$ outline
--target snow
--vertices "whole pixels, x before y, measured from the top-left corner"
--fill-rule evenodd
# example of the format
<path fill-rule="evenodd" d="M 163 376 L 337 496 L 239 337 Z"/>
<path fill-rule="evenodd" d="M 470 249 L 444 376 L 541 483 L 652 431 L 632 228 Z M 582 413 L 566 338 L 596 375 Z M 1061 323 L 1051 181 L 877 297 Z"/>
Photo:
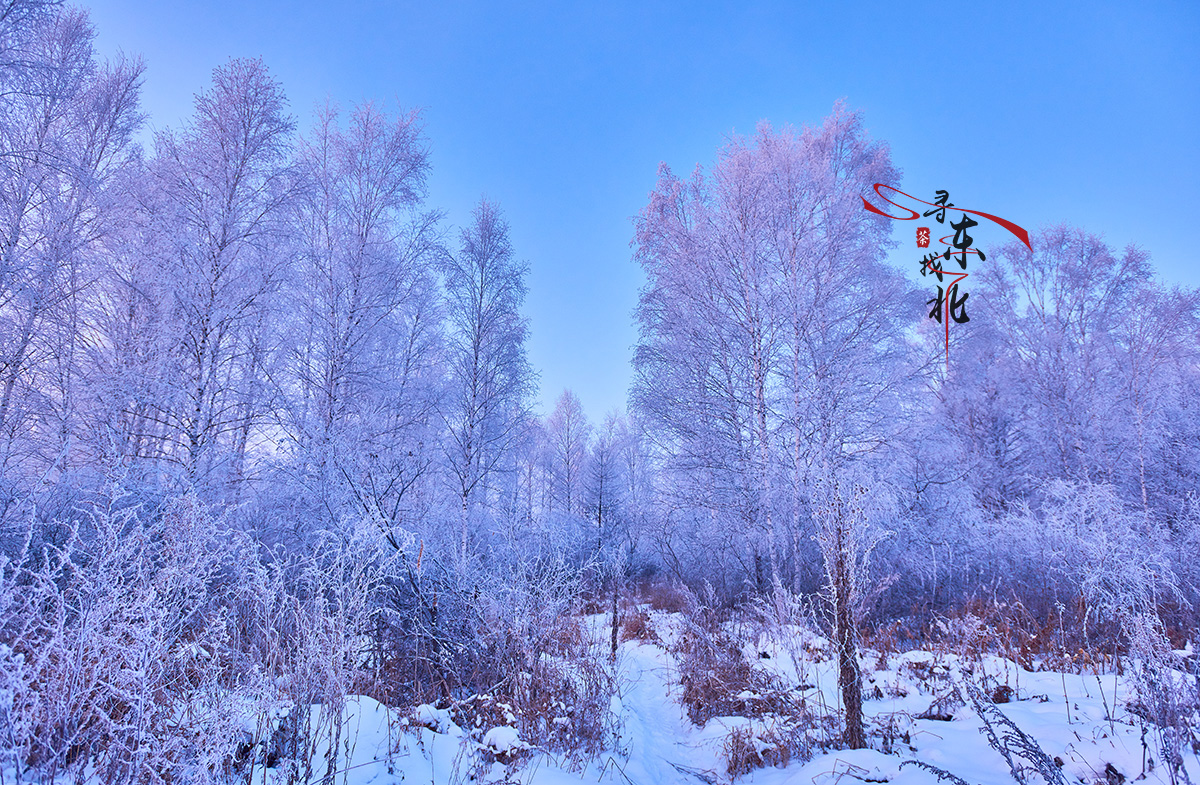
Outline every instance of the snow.
<path fill-rule="evenodd" d="M 508 754 L 517 750 L 524 749 L 528 746 L 520 740 L 518 731 L 514 728 L 509 726 L 498 726 L 487 731 L 482 740 L 483 746 L 498 754 Z"/>
<path fill-rule="evenodd" d="M 414 724 L 423 726 L 439 733 L 451 733 L 453 729 L 461 732 L 451 720 L 450 712 L 445 709 L 439 709 L 429 704 L 421 704 L 414 709 L 412 720 Z"/>
<path fill-rule="evenodd" d="M 935 774 L 905 762 L 918 761 L 947 770 L 973 785 L 1007 785 L 1014 781 L 1002 756 L 987 743 L 978 714 L 956 697 L 959 679 L 993 690 L 1001 685 L 1011 689 L 1011 700 L 996 707 L 1037 742 L 1049 757 L 1059 759 L 1067 785 L 1105 783 L 1107 769 L 1125 777 L 1124 782 L 1169 783 L 1153 732 L 1127 709 L 1133 682 L 1122 676 L 1029 671 L 994 655 L 968 660 L 953 654 L 922 651 L 886 655 L 868 650 L 862 654 L 866 718 L 872 750 L 832 750 L 782 768 L 760 767 L 737 781 L 757 785 L 887 782 L 896 785 L 934 785 Z M 426 703 L 408 711 L 389 708 L 367 697 L 351 697 L 341 710 L 341 733 L 336 733 L 325 706 L 310 708 L 311 727 L 319 729 L 310 782 L 322 781 L 329 770 L 340 785 L 388 785 L 398 783 L 518 782 L 527 785 L 562 785 L 584 781 L 630 785 L 728 783 L 724 749 L 732 731 L 747 732 L 760 755 L 770 747 L 764 738 L 775 718 L 714 717 L 701 727 L 692 726 L 680 701 L 679 673 L 672 654 L 656 643 L 630 641 L 621 645 L 615 664 L 619 692 L 609 703 L 622 728 L 614 747 L 582 766 L 529 745 L 511 723 L 472 732 L 456 726 L 449 711 Z M 835 664 L 810 635 L 782 632 L 746 648 L 749 661 L 834 713 L 839 708 Z M 274 785 L 288 781 L 282 767 L 263 770 L 260 759 L 251 781 Z M 1194 782 L 1200 777 L 1200 761 L 1189 751 L 1185 764 Z M 939 701 L 951 719 L 923 719 Z M 1029 775 L 1029 785 L 1041 784 L 1039 776 Z M 568 717 L 550 720 L 565 725 Z"/>
<path fill-rule="evenodd" d="M 880 749 L 836 750 L 782 768 L 757 769 L 738 781 L 762 785 L 888 782 L 897 785 L 931 785 L 937 781 L 933 773 L 903 762 L 913 760 L 933 764 L 977 785 L 1014 782 L 1001 755 L 988 745 L 977 713 L 959 700 L 949 721 L 919 718 L 938 698 L 954 691 L 956 677 L 1013 689 L 1013 700 L 998 707 L 1024 732 L 1035 738 L 1049 756 L 1059 758 L 1068 784 L 1104 782 L 1107 765 L 1131 782 L 1143 775 L 1148 783 L 1168 783 L 1164 766 L 1143 767 L 1143 758 L 1159 758 L 1149 731 L 1144 749 L 1140 722 L 1125 709 L 1131 686 L 1123 677 L 1030 672 L 996 656 L 968 662 L 954 655 L 914 651 L 885 657 L 870 651 L 863 657 L 867 720 L 875 747 L 880 746 L 879 730 L 888 722 L 896 737 L 890 755 Z M 579 772 L 544 751 L 532 750 L 535 758 L 506 765 L 479 759 L 481 749 L 502 757 L 527 748 L 515 727 L 505 725 L 489 728 L 478 745 L 450 720 L 449 712 L 427 705 L 417 707 L 407 728 L 392 722 L 398 715 L 364 697 L 347 704 L 346 721 L 353 734 L 347 741 L 346 777 L 336 780 L 351 785 L 408 782 L 449 783 L 469 780 L 549 785 L 586 780 L 630 785 L 728 783 L 722 748 L 731 730 L 739 727 L 759 734 L 770 720 L 717 716 L 701 727 L 692 726 L 679 700 L 678 672 L 671 654 L 656 644 L 632 641 L 622 644 L 618 660 L 620 694 L 610 702 L 623 727 L 616 747 Z M 790 656 L 788 641 L 759 641 L 754 652 L 756 666 L 771 669 L 789 684 L 812 684 L 806 692 L 837 709 L 836 671 L 818 647 L 800 647 L 817 655 L 803 660 Z M 1200 775 L 1200 762 L 1191 754 L 1186 763 L 1193 779 Z M 765 743 L 755 736 L 760 753 Z M 796 636 L 807 645 L 812 637 Z"/>

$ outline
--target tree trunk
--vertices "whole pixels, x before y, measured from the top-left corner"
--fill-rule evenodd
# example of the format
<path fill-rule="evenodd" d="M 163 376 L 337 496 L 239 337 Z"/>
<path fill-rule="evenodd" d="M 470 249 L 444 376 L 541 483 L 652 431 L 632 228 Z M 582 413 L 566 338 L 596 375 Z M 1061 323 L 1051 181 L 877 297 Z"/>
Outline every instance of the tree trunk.
<path fill-rule="evenodd" d="M 618 577 L 614 572 L 612 583 L 612 609 L 611 650 L 611 656 L 615 660 L 618 647 L 619 617 L 618 598 L 619 582 Z"/>
<path fill-rule="evenodd" d="M 836 564 L 835 603 L 835 633 L 839 670 L 839 682 L 844 710 L 844 742 L 849 749 L 861 749 L 866 747 L 862 713 L 862 689 L 861 674 L 857 660 L 857 645 L 850 596 L 850 573 L 843 553 Z"/>

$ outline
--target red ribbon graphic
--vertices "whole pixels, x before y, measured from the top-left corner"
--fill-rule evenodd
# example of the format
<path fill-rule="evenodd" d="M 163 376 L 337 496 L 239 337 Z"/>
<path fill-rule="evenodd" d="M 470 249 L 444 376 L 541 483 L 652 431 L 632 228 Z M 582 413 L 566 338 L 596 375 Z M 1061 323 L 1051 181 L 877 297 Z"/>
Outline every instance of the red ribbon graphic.
<path fill-rule="evenodd" d="M 873 187 L 876 194 L 882 199 L 893 206 L 912 214 L 908 216 L 893 216 L 871 204 L 865 197 L 861 197 L 865 208 L 871 212 L 895 220 L 914 220 L 920 217 L 920 213 L 893 201 L 883 194 L 880 189 L 885 188 L 921 204 L 940 209 L 945 208 L 959 212 L 971 214 L 985 218 L 1005 228 L 1024 244 L 1032 251 L 1028 233 L 1025 229 L 1012 222 L 994 215 L 979 211 L 960 208 L 956 206 L 948 206 L 927 202 L 886 184 L 876 183 Z"/>

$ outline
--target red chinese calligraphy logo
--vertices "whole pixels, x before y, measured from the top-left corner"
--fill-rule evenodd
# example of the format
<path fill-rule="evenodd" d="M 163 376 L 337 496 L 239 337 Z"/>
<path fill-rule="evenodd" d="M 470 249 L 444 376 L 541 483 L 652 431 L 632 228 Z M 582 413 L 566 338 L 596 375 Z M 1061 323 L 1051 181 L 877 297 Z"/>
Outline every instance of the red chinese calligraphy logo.
<path fill-rule="evenodd" d="M 949 202 L 949 192 L 938 189 L 935 202 L 925 201 L 886 184 L 876 183 L 873 187 L 876 196 L 888 204 L 909 214 L 899 216 L 891 214 L 862 198 L 864 208 L 870 212 L 894 220 L 911 220 L 933 216 L 939 224 L 945 223 L 947 209 L 953 209 L 962 214 L 958 222 L 951 221 L 950 225 L 956 232 L 940 239 L 940 243 L 947 246 L 944 251 L 931 253 L 921 260 L 921 272 L 923 276 L 931 274 L 938 280 L 937 295 L 925 304 L 934 306 L 927 315 L 944 325 L 947 371 L 949 367 L 949 322 L 964 323 L 970 321 L 966 311 L 967 293 L 960 293 L 960 284 L 969 276 L 966 271 L 969 256 L 976 256 L 980 262 L 987 260 L 983 250 L 972 247 L 973 239 L 967 230 L 980 225 L 971 215 L 978 216 L 1004 228 L 1032 250 L 1026 230 L 1015 223 L 985 212 L 960 208 Z M 933 208 L 922 212 L 894 201 L 883 193 L 883 188 L 916 204 Z M 931 240 L 930 228 L 920 226 L 917 230 L 918 247 L 927 249 Z M 943 263 L 952 259 L 960 266 L 960 271 L 944 270 Z M 950 276 L 949 287 L 943 286 L 946 276 Z"/>

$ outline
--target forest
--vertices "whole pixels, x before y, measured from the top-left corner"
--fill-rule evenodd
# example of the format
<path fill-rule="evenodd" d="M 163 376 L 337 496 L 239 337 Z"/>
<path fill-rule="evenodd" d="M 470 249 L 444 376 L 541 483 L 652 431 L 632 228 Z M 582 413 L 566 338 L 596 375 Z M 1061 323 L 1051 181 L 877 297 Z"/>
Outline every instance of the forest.
<path fill-rule="evenodd" d="M 100 58 L 87 12 L 45 0 L 7 0 L 0 20 L 0 783 L 259 782 L 544 781 L 568 771 L 645 785 L 668 775 L 621 769 L 641 748 L 629 668 L 669 661 L 682 729 L 715 733 L 718 765 L 671 764 L 682 782 L 732 781 L 833 754 L 895 756 L 917 725 L 977 714 L 1002 764 L 989 782 L 1124 782 L 1138 767 L 1108 758 L 1091 780 L 1040 747 L 995 706 L 1045 693 L 1071 717 L 1074 684 L 1103 694 L 1107 739 L 1128 723 L 1142 774 L 1173 785 L 1200 777 L 1200 662 L 1192 653 L 1200 616 L 1200 290 L 1161 283 L 1145 250 L 1109 248 L 1096 227 L 1031 226 L 1031 243 L 996 246 L 972 270 L 968 322 L 952 325 L 948 363 L 940 324 L 926 317 L 932 288 L 887 262 L 896 223 L 862 208 L 875 183 L 901 186 L 898 164 L 847 102 L 822 117 L 729 137 L 708 163 L 681 177 L 664 164 L 630 230 L 632 262 L 644 272 L 627 410 L 591 419 L 570 389 L 544 417 L 535 410 L 539 375 L 528 359 L 527 269 L 500 204 L 481 198 L 466 225 L 453 227 L 427 196 L 432 156 L 421 112 L 370 102 L 293 116 L 282 86 L 259 59 L 220 63 L 186 123 L 144 137 L 141 60 Z M 361 780 L 347 739 L 372 711 L 384 715 L 387 778 Z M 882 673 L 901 673 L 931 709 L 880 714 Z M 962 780 L 952 758 L 922 758 L 889 781 Z M 821 702 L 805 697 L 803 659 L 820 672 Z M 784 650 L 800 687 L 785 683 Z"/>

